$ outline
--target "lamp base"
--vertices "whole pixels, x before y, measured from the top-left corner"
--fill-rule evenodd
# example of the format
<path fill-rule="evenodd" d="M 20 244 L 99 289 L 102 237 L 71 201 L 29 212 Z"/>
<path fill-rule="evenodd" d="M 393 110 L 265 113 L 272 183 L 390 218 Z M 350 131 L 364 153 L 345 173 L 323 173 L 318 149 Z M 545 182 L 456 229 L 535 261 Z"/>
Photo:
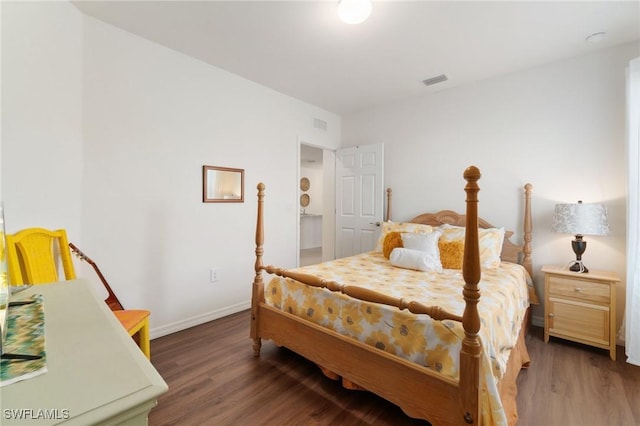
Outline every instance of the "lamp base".
<path fill-rule="evenodd" d="M 570 271 L 581 273 L 587 273 L 589 272 L 587 268 L 583 263 L 581 260 L 571 261 L 569 268 Z"/>

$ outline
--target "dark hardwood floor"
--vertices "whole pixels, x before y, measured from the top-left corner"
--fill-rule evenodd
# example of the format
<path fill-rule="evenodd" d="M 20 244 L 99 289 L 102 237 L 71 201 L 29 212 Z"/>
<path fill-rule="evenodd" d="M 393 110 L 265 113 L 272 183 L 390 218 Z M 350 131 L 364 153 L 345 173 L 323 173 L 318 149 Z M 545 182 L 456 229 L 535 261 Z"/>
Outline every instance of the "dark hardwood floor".
<path fill-rule="evenodd" d="M 158 406 L 151 411 L 149 421 L 150 426 L 176 425 L 425 425 L 429 423 L 407 417 L 398 407 L 368 392 L 346 390 L 340 384 L 325 377 L 314 364 L 295 354 L 268 341 L 264 342 L 260 358 L 254 358 L 249 337 L 249 312 L 246 311 L 151 341 L 152 362 L 169 386 L 169 391 L 159 399 Z M 617 362 L 610 361 L 607 352 L 555 339 L 544 345 L 541 328 L 534 327 L 526 339 L 533 365 L 520 373 L 518 403 L 520 418 L 518 425 L 554 426 L 589 425 L 640 425 L 640 368 L 625 363 L 621 347 Z"/>

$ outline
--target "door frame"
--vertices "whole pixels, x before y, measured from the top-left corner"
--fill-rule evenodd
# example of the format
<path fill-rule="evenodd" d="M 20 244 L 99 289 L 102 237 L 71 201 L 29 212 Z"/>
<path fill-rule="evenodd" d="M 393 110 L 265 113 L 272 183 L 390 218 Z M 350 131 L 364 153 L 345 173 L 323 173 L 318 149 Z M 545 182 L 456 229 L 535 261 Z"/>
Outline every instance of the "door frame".
<path fill-rule="evenodd" d="M 301 234 L 300 223 L 299 182 L 302 177 L 301 172 L 301 144 L 322 150 L 323 154 L 323 182 L 322 235 L 322 262 L 335 259 L 335 150 L 311 142 L 305 138 L 298 137 L 297 150 L 297 174 L 295 192 L 296 196 L 295 200 L 296 212 L 296 267 L 300 267 L 300 242 Z"/>

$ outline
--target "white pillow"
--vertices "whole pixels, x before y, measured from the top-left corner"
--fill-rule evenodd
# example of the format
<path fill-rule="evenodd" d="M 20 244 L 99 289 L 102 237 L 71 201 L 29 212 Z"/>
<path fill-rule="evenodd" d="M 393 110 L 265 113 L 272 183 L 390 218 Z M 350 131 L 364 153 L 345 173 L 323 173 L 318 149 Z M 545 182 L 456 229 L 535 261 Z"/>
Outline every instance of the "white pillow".
<path fill-rule="evenodd" d="M 422 271 L 442 271 L 442 266 L 439 259 L 438 249 L 435 253 L 431 252 L 416 250 L 405 248 L 394 248 L 390 256 L 390 261 L 392 265 L 397 267 Z"/>
<path fill-rule="evenodd" d="M 441 233 L 437 231 L 423 234 L 419 233 L 402 233 L 401 236 L 404 248 L 422 251 L 431 252 L 439 253 L 438 246 L 438 241 Z"/>

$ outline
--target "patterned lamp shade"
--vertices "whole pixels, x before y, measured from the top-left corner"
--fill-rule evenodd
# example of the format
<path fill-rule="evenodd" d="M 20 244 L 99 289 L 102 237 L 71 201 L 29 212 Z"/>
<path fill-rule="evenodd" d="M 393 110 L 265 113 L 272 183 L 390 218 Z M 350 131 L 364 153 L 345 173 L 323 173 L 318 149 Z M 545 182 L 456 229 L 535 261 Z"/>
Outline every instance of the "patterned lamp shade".
<path fill-rule="evenodd" d="M 610 231 L 606 206 L 599 204 L 584 204 L 580 201 L 575 204 L 556 204 L 552 224 L 552 229 L 554 232 L 571 234 L 576 235 L 609 235 Z"/>

